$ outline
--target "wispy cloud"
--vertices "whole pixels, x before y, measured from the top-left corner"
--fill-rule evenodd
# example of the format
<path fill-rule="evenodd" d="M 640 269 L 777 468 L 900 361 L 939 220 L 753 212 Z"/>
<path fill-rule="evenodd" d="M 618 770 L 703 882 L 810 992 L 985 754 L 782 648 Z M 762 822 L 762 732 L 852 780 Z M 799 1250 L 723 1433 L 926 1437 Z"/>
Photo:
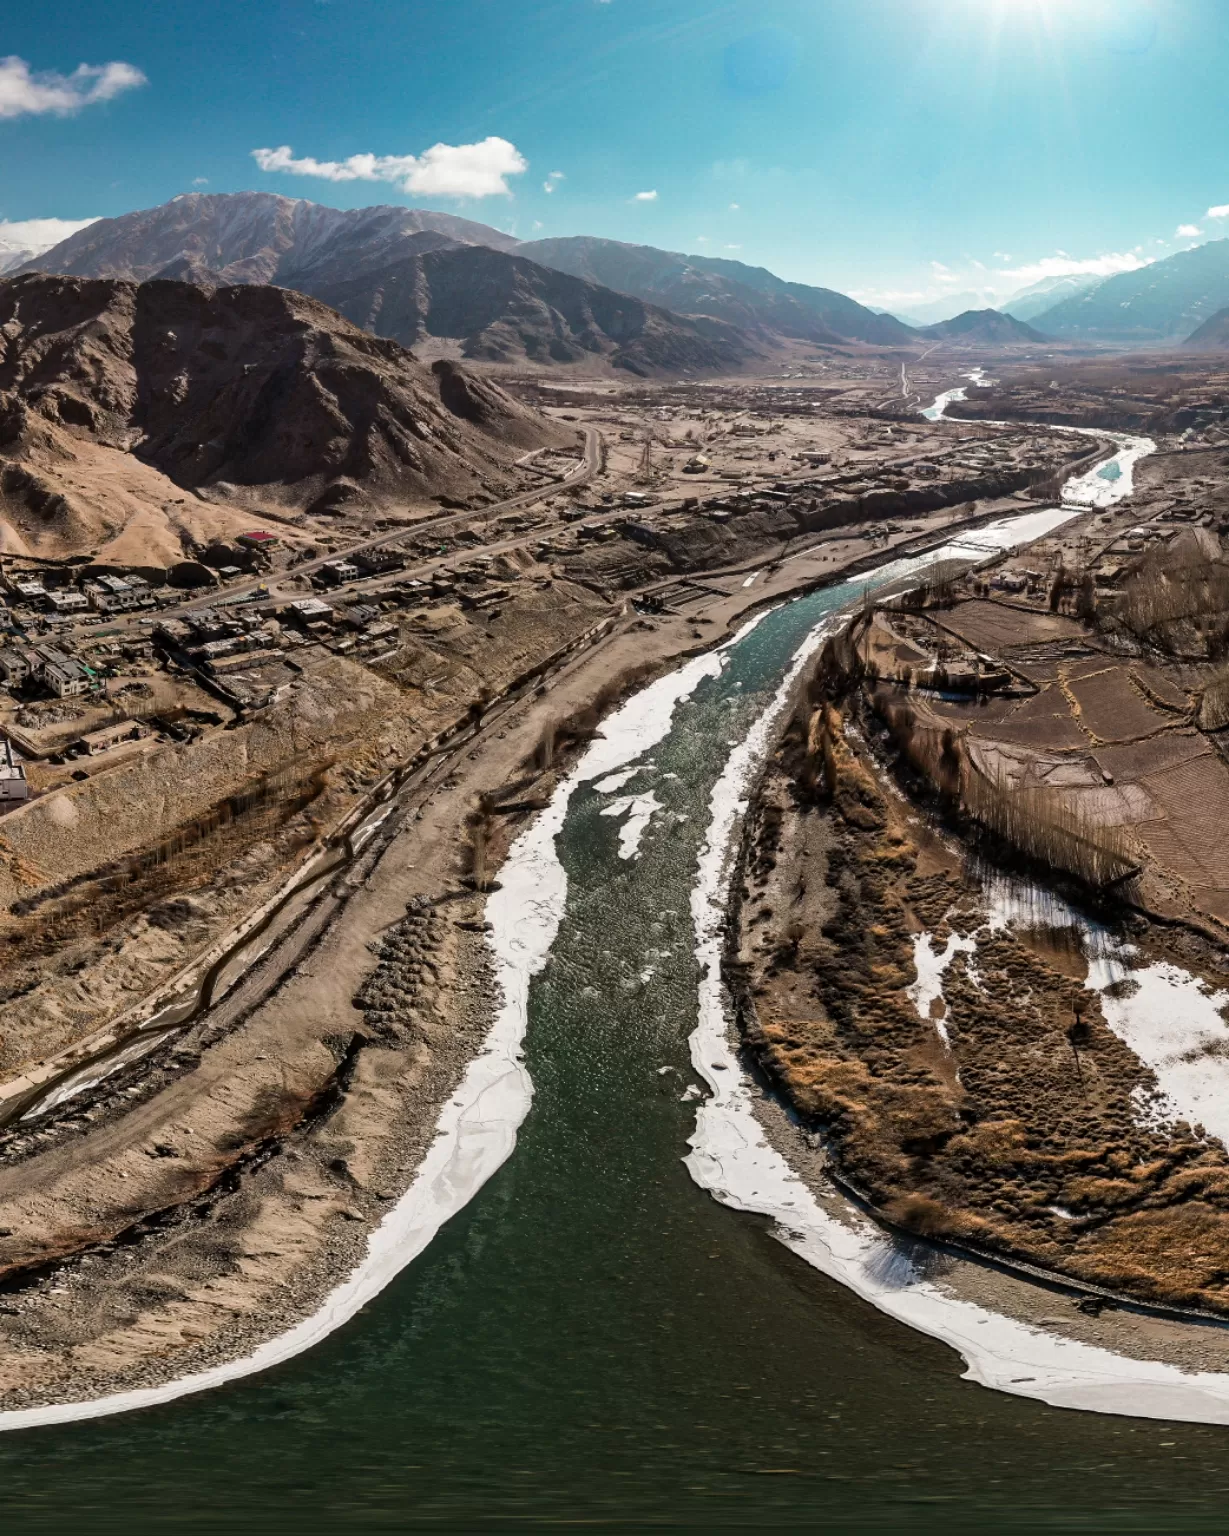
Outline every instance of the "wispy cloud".
<path fill-rule="evenodd" d="M 658 200 L 658 193 L 656 189 L 639 192 L 630 200 L 636 202 L 653 202 Z"/>
<path fill-rule="evenodd" d="M 1133 252 L 1109 253 L 1086 259 L 1074 259 L 1064 252 L 1029 263 L 997 271 L 994 276 L 1012 279 L 1019 284 L 1029 284 L 1045 278 L 1078 275 L 1106 277 L 1139 269 L 1149 264 L 1152 259 Z"/>
<path fill-rule="evenodd" d="M 1194 238 L 1201 235 L 1202 231 L 1197 225 L 1189 224 L 1179 224 L 1176 230 L 1176 237 L 1181 238 Z"/>
<path fill-rule="evenodd" d="M 558 184 L 565 179 L 565 174 L 561 171 L 552 171 L 548 175 L 543 184 L 543 191 L 549 194 L 554 192 Z"/>
<path fill-rule="evenodd" d="M 42 218 L 22 221 L 0 221 L 0 250 L 32 250 L 37 254 L 50 248 L 80 230 L 96 222 L 98 218 L 89 218 L 81 220 L 67 220 L 56 218 Z"/>
<path fill-rule="evenodd" d="M 111 100 L 126 91 L 148 83 L 142 71 L 131 64 L 115 61 L 100 65 L 80 65 L 69 76 L 49 71 L 34 72 L 26 61 L 15 55 L 0 59 L 0 119 L 43 114 L 70 115 L 85 107 Z"/>
<path fill-rule="evenodd" d="M 438 142 L 419 156 L 355 154 L 342 161 L 319 161 L 310 157 L 295 158 L 290 146 L 254 149 L 251 153 L 261 171 L 316 178 L 334 182 L 366 181 L 391 183 L 404 193 L 430 196 L 481 197 L 512 194 L 506 178 L 526 172 L 529 164 L 511 142 L 494 136 L 473 144 L 452 146 Z"/>
<path fill-rule="evenodd" d="M 742 249 L 742 244 L 730 244 L 728 243 L 724 245 L 724 249 L 731 251 L 738 251 Z"/>

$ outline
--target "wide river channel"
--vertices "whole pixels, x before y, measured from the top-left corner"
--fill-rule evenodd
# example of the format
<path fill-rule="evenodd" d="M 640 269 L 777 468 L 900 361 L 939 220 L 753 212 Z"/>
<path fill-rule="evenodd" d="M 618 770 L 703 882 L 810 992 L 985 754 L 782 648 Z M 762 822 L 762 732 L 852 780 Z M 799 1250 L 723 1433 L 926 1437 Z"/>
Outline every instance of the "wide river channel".
<path fill-rule="evenodd" d="M 0 1506 L 7 1531 L 121 1529 L 129 1532 L 538 1528 L 560 1525 L 685 1528 L 1167 1530 L 1222 1529 L 1229 1490 L 1229 1430 L 1056 1410 L 964 1382 L 955 1352 L 894 1322 L 800 1260 L 772 1236 L 768 1223 L 718 1204 L 694 1183 L 683 1161 L 697 1119 L 687 1038 L 696 1026 L 698 978 L 690 903 L 714 782 L 816 624 L 900 567 L 779 606 L 726 652 L 724 665 L 676 706 L 670 727 L 626 787 L 576 789 L 556 847 L 569 879 L 566 905 L 548 963 L 531 986 L 525 1056 L 535 1095 L 512 1157 L 376 1301 L 311 1352 L 256 1377 L 135 1414 L 0 1435 Z M 631 858 L 621 816 L 605 814 L 619 796 L 651 791 L 656 805 Z"/>

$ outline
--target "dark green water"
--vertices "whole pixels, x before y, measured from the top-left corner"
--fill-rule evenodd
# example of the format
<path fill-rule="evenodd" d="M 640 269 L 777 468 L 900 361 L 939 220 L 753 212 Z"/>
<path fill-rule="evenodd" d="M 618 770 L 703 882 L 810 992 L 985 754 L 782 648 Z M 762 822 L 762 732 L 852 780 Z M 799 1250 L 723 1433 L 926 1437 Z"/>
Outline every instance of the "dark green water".
<path fill-rule="evenodd" d="M 0 1509 L 6 1531 L 482 1530 L 580 1524 L 604 1527 L 1118 1531 L 1220 1529 L 1229 1503 L 1229 1431 L 1063 1413 L 963 1383 L 955 1354 L 892 1323 L 795 1259 L 757 1222 L 715 1204 L 692 1184 L 681 1161 L 694 1118 L 681 1097 L 696 1006 L 689 895 L 711 787 L 734 741 L 770 696 L 797 643 L 820 615 L 851 595 L 838 588 L 773 613 L 733 653 L 727 669 L 679 707 L 671 735 L 649 755 L 656 770 L 628 788 L 652 787 L 663 804 L 635 862 L 617 858 L 617 822 L 598 814 L 608 800 L 587 788 L 576 794 L 559 848 L 570 878 L 569 906 L 548 968 L 533 988 L 527 1055 L 537 1094 L 514 1156 L 412 1267 L 357 1319 L 311 1354 L 250 1381 L 137 1415 L 0 1436 Z"/>

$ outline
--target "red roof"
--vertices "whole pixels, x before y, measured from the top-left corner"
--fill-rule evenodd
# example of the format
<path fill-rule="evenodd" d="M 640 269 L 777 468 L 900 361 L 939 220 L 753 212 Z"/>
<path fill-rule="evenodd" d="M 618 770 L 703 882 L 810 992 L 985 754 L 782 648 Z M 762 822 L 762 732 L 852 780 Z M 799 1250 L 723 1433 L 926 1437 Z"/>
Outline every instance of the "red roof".
<path fill-rule="evenodd" d="M 241 537 L 244 539 L 259 541 L 276 541 L 276 535 L 265 531 L 258 530 L 244 533 Z"/>

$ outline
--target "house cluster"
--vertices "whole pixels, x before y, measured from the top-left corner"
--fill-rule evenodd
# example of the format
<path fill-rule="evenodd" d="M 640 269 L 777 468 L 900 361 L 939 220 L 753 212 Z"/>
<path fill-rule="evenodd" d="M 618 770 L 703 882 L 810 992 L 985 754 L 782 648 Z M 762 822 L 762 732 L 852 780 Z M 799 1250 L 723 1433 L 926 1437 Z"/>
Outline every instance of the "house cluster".
<path fill-rule="evenodd" d="M 106 614 L 152 608 L 157 600 L 148 582 L 136 573 L 125 576 L 102 574 L 78 587 L 70 584 L 54 584 L 46 577 L 20 576 L 9 581 L 9 590 L 17 605 L 57 617 L 73 617 L 89 613 Z"/>
<path fill-rule="evenodd" d="M 349 558 L 341 558 L 324 563 L 315 574 L 315 583 L 322 587 L 335 587 L 362 578 L 386 574 L 402 568 L 407 561 L 408 551 L 386 545 L 354 552 Z"/>
<path fill-rule="evenodd" d="M 103 684 L 93 669 L 57 646 L 42 643 L 33 645 L 11 645 L 0 649 L 0 680 L 11 692 L 39 688 L 60 699 L 72 698 L 99 690 Z"/>

